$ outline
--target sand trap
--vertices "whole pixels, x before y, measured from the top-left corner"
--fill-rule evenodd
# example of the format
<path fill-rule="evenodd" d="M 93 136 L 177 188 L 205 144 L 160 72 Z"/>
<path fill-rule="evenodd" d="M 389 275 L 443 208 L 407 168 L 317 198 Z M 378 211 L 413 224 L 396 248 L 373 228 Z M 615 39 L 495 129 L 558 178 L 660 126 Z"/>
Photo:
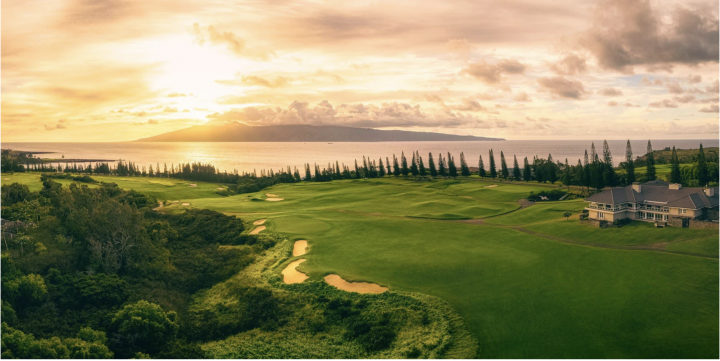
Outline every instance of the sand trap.
<path fill-rule="evenodd" d="M 269 201 L 281 201 L 285 199 L 281 198 L 267 198 L 264 200 Z"/>
<path fill-rule="evenodd" d="M 257 225 L 261 225 L 265 223 L 266 219 L 262 219 L 258 220 L 255 220 L 253 224 L 257 226 Z"/>
<path fill-rule="evenodd" d="M 267 197 L 278 197 L 278 195 L 274 194 L 266 194 Z"/>
<path fill-rule="evenodd" d="M 249 234 L 252 235 L 256 235 L 258 234 L 262 231 L 266 229 L 266 227 L 264 226 L 259 226 L 252 230 Z"/>
<path fill-rule="evenodd" d="M 484 187 L 489 188 L 497 187 L 497 185 L 488 185 Z"/>
<path fill-rule="evenodd" d="M 218 187 L 217 189 L 216 187 L 216 190 L 220 190 L 221 191 L 226 189 L 222 187 Z"/>
<path fill-rule="evenodd" d="M 182 203 L 182 206 L 188 206 L 191 204 L 189 203 Z"/>
<path fill-rule="evenodd" d="M 192 187 L 197 187 L 197 184 L 190 184 L 187 186 Z"/>
<path fill-rule="evenodd" d="M 294 243 L 293 252 L 293 256 L 299 256 L 303 255 L 307 253 L 307 241 L 305 240 L 299 240 Z"/>
<path fill-rule="evenodd" d="M 177 201 L 172 201 L 172 203 L 179 203 L 179 201 L 175 200 Z"/>
<path fill-rule="evenodd" d="M 325 276 L 325 282 L 339 289 L 350 292 L 364 293 L 376 293 L 374 294 L 383 293 L 389 289 L 376 284 L 371 283 L 361 282 L 348 282 L 342 279 L 339 275 L 332 274 Z"/>
<path fill-rule="evenodd" d="M 296 269 L 301 263 L 305 261 L 305 259 L 301 259 L 290 263 L 282 272 L 283 276 L 283 281 L 287 284 L 301 283 L 305 280 L 309 278 L 307 275 L 296 270 Z"/>

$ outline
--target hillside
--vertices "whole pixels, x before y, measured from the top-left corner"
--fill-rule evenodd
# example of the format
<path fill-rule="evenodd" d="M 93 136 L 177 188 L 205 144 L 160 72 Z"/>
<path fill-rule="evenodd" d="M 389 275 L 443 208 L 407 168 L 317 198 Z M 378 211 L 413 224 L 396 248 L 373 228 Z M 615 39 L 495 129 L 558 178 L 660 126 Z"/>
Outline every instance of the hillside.
<path fill-rule="evenodd" d="M 180 130 L 138 140 L 142 142 L 371 142 L 394 141 L 497 141 L 505 139 L 483 137 L 454 135 L 437 133 L 371 129 L 335 126 L 289 125 L 257 126 L 250 126 L 238 123 L 230 123 L 222 125 L 199 125 Z"/>

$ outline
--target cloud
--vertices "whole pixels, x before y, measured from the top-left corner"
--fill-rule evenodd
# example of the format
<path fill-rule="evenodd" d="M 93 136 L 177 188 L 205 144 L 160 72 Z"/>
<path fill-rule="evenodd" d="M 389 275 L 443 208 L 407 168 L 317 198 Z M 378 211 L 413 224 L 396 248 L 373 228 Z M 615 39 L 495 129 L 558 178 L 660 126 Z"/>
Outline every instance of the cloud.
<path fill-rule="evenodd" d="M 46 124 L 44 125 L 44 129 L 48 131 L 59 129 L 67 129 L 66 121 L 65 120 L 61 120 L 57 122 L 59 123 L 53 124 Z"/>
<path fill-rule="evenodd" d="M 719 81 L 717 80 L 716 79 L 712 86 L 708 86 L 706 88 L 706 93 L 718 93 L 720 92 Z"/>
<path fill-rule="evenodd" d="M 524 73 L 526 66 L 516 60 L 510 59 L 504 59 L 496 64 L 490 64 L 483 60 L 470 64 L 465 68 L 461 70 L 461 74 L 469 75 L 488 84 L 493 84 L 497 83 L 501 80 L 502 74 L 520 74 Z"/>
<path fill-rule="evenodd" d="M 162 111 L 166 113 L 177 113 L 178 111 L 178 109 L 177 108 L 169 107 L 164 107 Z"/>
<path fill-rule="evenodd" d="M 674 101 L 666 99 L 666 100 L 656 102 L 652 102 L 648 104 L 649 107 L 658 108 L 677 108 L 678 106 Z"/>
<path fill-rule="evenodd" d="M 702 78 L 701 75 L 688 75 L 687 80 L 687 82 L 691 84 L 700 83 L 702 82 Z"/>
<path fill-rule="evenodd" d="M 583 74 L 587 72 L 587 66 L 585 58 L 582 57 L 574 53 L 570 53 L 565 56 L 561 59 L 554 63 L 550 65 L 549 69 L 559 75 L 576 75 Z"/>
<path fill-rule="evenodd" d="M 166 96 L 171 98 L 174 97 L 186 97 L 187 95 L 183 93 L 179 93 L 175 92 L 169 94 Z"/>
<path fill-rule="evenodd" d="M 689 103 L 695 100 L 696 98 L 695 96 L 691 95 L 687 94 L 689 95 L 677 96 L 672 99 L 680 103 Z"/>
<path fill-rule="evenodd" d="M 587 93 L 582 83 L 578 81 L 566 79 L 565 77 L 559 76 L 553 77 L 543 77 L 536 79 L 542 89 L 549 92 L 554 95 L 562 98 L 579 99 Z"/>
<path fill-rule="evenodd" d="M 663 80 L 658 78 L 652 79 L 652 80 L 647 77 L 643 77 L 641 80 L 641 84 L 647 86 L 659 86 L 664 84 Z"/>
<path fill-rule="evenodd" d="M 617 89 L 613 88 L 604 88 L 600 90 L 597 93 L 605 96 L 618 96 L 623 95 L 623 92 Z"/>
<path fill-rule="evenodd" d="M 461 104 L 452 106 L 451 109 L 461 111 L 468 111 L 472 112 L 487 111 L 487 108 L 483 107 L 478 101 L 468 98 L 463 98 Z"/>
<path fill-rule="evenodd" d="M 718 105 L 714 104 L 715 105 L 709 105 L 711 106 L 701 108 L 699 111 L 705 113 L 718 113 L 720 109 L 720 108 Z"/>
<path fill-rule="evenodd" d="M 513 98 L 514 101 L 522 102 L 526 102 L 531 101 L 531 100 L 528 95 L 524 92 L 517 93 Z"/>
<path fill-rule="evenodd" d="M 670 82 L 666 84 L 666 87 L 669 93 L 674 94 L 681 94 L 685 92 L 685 90 L 676 82 Z"/>
<path fill-rule="evenodd" d="M 381 128 L 396 127 L 457 127 L 461 126 L 474 127 L 497 127 L 499 123 L 484 121 L 474 116 L 448 111 L 424 111 L 420 106 L 399 102 L 384 103 L 380 105 L 368 104 L 341 104 L 336 107 L 324 100 L 313 107 L 306 102 L 294 101 L 285 108 L 263 108 L 249 107 L 241 109 L 235 109 L 220 113 L 214 113 L 206 116 L 212 122 L 239 122 L 252 125 L 300 124 L 323 125 L 332 125 Z M 469 101 L 460 105 L 469 109 L 480 105 Z"/>
<path fill-rule="evenodd" d="M 208 26 L 206 30 L 203 30 L 198 23 L 193 23 L 193 31 L 196 43 L 203 45 L 208 40 L 215 45 L 225 45 L 228 50 L 238 56 L 253 58 L 257 60 L 267 61 L 276 54 L 271 51 L 267 51 L 253 48 L 249 48 L 246 44 L 245 40 L 234 34 L 233 32 L 227 31 L 220 32 L 213 26 Z"/>
<path fill-rule="evenodd" d="M 443 99 L 439 96 L 435 94 L 424 94 L 423 96 L 423 100 L 434 103 L 443 103 Z"/>
<path fill-rule="evenodd" d="M 277 77 L 273 80 L 269 80 L 258 76 L 254 76 L 242 76 L 242 83 L 249 85 L 264 86 L 264 87 L 273 88 L 288 86 L 292 80 L 286 77 L 280 76 Z"/>
<path fill-rule="evenodd" d="M 147 124 L 159 124 L 158 120 L 153 119 L 149 119 L 147 122 Z"/>
<path fill-rule="evenodd" d="M 670 70 L 674 64 L 696 65 L 707 62 L 718 63 L 718 20 L 716 15 L 709 11 L 687 9 L 680 6 L 676 6 L 666 21 L 664 15 L 652 7 L 649 0 L 605 0 L 598 5 L 595 17 L 595 25 L 583 35 L 580 44 L 595 57 L 600 67 L 632 74 L 634 66 L 641 65 L 653 67 L 657 70 Z"/>

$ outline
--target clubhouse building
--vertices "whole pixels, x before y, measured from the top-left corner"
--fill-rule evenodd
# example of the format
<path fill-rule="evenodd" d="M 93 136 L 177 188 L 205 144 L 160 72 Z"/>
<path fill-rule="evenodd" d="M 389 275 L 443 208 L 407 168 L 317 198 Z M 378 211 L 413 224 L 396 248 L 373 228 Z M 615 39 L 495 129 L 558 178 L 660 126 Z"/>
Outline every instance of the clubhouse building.
<path fill-rule="evenodd" d="M 585 199 L 588 203 L 586 208 L 588 220 L 605 221 L 611 223 L 617 220 L 626 219 L 653 222 L 658 226 L 663 226 L 717 228 L 718 222 L 718 188 L 684 188 L 679 184 L 669 183 L 657 180 L 641 184 L 637 182 L 629 186 L 607 189 Z"/>

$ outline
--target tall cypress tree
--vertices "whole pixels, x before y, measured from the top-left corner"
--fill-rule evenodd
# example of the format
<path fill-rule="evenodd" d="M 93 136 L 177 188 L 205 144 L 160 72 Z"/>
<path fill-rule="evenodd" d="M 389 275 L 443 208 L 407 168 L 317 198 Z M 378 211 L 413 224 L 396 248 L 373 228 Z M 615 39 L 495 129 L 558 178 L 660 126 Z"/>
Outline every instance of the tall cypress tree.
<path fill-rule="evenodd" d="M 489 152 L 490 164 L 490 175 L 492 179 L 495 179 L 497 176 L 497 172 L 494 158 L 493 151 L 491 148 Z"/>
<path fill-rule="evenodd" d="M 393 176 L 397 178 L 401 173 L 397 158 L 395 157 L 397 156 L 393 155 Z"/>
<path fill-rule="evenodd" d="M 453 178 L 456 178 L 458 174 L 456 165 L 455 164 L 454 159 L 450 153 L 448 151 L 448 159 L 447 163 L 448 171 L 448 175 Z"/>
<path fill-rule="evenodd" d="M 603 164 L 604 162 L 603 176 L 604 184 L 608 186 L 612 187 L 616 186 L 616 176 L 615 171 L 613 165 L 612 156 L 606 139 L 603 144 Z"/>
<path fill-rule="evenodd" d="M 427 175 L 427 170 L 424 164 L 423 160 L 418 151 L 416 151 L 416 153 L 418 161 L 419 173 L 421 177 L 426 177 Z"/>
<path fill-rule="evenodd" d="M 671 163 L 670 182 L 673 183 L 681 183 L 681 175 L 678 158 L 675 146 L 673 146 L 671 156 Z"/>
<path fill-rule="evenodd" d="M 632 149 L 631 144 L 629 138 L 626 145 L 626 162 L 625 166 L 626 174 L 625 178 L 626 180 L 626 184 L 629 185 L 636 181 L 635 169 L 634 165 Z"/>
<path fill-rule="evenodd" d="M 587 150 L 586 149 L 584 154 L 583 177 L 583 186 L 584 186 L 589 189 L 591 187 L 592 183 L 592 174 Z"/>
<path fill-rule="evenodd" d="M 390 175 L 392 174 L 391 165 L 391 164 L 388 157 L 386 155 L 386 162 L 387 174 Z"/>
<path fill-rule="evenodd" d="M 592 162 L 590 166 L 591 176 L 591 183 L 592 187 L 599 191 L 600 190 L 605 187 L 604 183 L 603 172 L 603 165 L 600 161 L 597 153 L 594 153 L 594 157 L 592 158 Z"/>
<path fill-rule="evenodd" d="M 465 177 L 469 177 L 470 175 L 470 171 L 463 153 L 462 151 L 460 155 L 461 169 L 461 175 Z"/>
<path fill-rule="evenodd" d="M 401 170 L 400 168 L 401 174 L 406 178 L 409 173 L 408 163 L 406 157 L 404 156 L 404 152 L 402 152 L 401 155 Z"/>
<path fill-rule="evenodd" d="M 571 168 L 569 165 L 567 157 L 565 160 L 565 165 L 564 170 L 562 176 L 562 181 L 563 185 L 567 186 L 569 192 L 569 186 L 572 182 L 572 173 Z"/>
<path fill-rule="evenodd" d="M 521 172 L 516 155 L 514 155 L 513 170 L 513 177 L 515 181 L 519 181 L 521 177 Z"/>
<path fill-rule="evenodd" d="M 709 175 L 707 162 L 702 143 L 700 145 L 697 159 L 697 163 L 698 185 L 702 187 L 708 186 L 709 179 Z"/>
<path fill-rule="evenodd" d="M 413 177 L 417 177 L 419 174 L 419 168 L 417 164 L 416 152 L 413 152 L 410 168 L 410 173 L 411 173 Z"/>
<path fill-rule="evenodd" d="M 381 178 L 383 178 L 385 175 L 386 174 L 384 166 L 382 159 L 381 157 L 379 160 L 378 172 L 378 176 Z"/>
<path fill-rule="evenodd" d="M 369 170 L 368 163 L 365 156 L 363 156 L 363 166 L 362 170 L 364 178 L 365 177 L 370 178 L 370 174 Z"/>
<path fill-rule="evenodd" d="M 309 163 L 306 163 L 305 168 L 305 178 L 304 180 L 309 182 L 310 181 L 312 180 L 312 177 L 310 168 Z"/>
<path fill-rule="evenodd" d="M 557 166 L 554 162 L 551 154 L 550 153 L 547 161 L 545 165 L 546 172 L 545 175 L 545 179 L 551 183 L 552 184 L 553 184 L 558 180 L 557 171 Z"/>
<path fill-rule="evenodd" d="M 431 151 L 429 154 L 429 158 L 428 163 L 430 175 L 435 178 L 438 174 L 438 172 L 435 165 L 433 157 Z"/>
<path fill-rule="evenodd" d="M 447 172 L 446 168 L 445 161 L 443 158 L 441 153 L 439 153 L 438 158 L 438 174 L 443 177 L 447 176 Z"/>
<path fill-rule="evenodd" d="M 652 151 L 652 146 L 650 140 L 648 142 L 646 156 L 646 168 L 645 181 L 651 181 L 656 179 L 656 170 L 653 149 Z"/>
<path fill-rule="evenodd" d="M 479 158 L 479 162 L 478 169 L 479 167 L 478 174 L 481 178 L 485 178 L 483 177 L 486 176 L 486 172 L 484 168 L 484 163 L 482 157 L 482 155 L 481 154 Z"/>
<path fill-rule="evenodd" d="M 501 177 L 505 180 L 507 180 L 509 175 L 508 167 L 507 166 L 503 151 L 501 151 Z"/>
<path fill-rule="evenodd" d="M 356 179 L 360 179 L 361 177 L 361 173 L 357 163 L 357 160 L 355 160 L 355 177 Z"/>
<path fill-rule="evenodd" d="M 524 160 L 523 179 L 523 180 L 527 182 L 531 180 L 532 176 L 531 167 L 528 161 L 527 157 L 525 157 Z"/>
<path fill-rule="evenodd" d="M 575 167 L 573 173 L 573 183 L 582 187 L 583 187 L 584 183 L 584 171 L 583 166 L 580 160 L 581 159 L 578 159 L 578 163 Z"/>

